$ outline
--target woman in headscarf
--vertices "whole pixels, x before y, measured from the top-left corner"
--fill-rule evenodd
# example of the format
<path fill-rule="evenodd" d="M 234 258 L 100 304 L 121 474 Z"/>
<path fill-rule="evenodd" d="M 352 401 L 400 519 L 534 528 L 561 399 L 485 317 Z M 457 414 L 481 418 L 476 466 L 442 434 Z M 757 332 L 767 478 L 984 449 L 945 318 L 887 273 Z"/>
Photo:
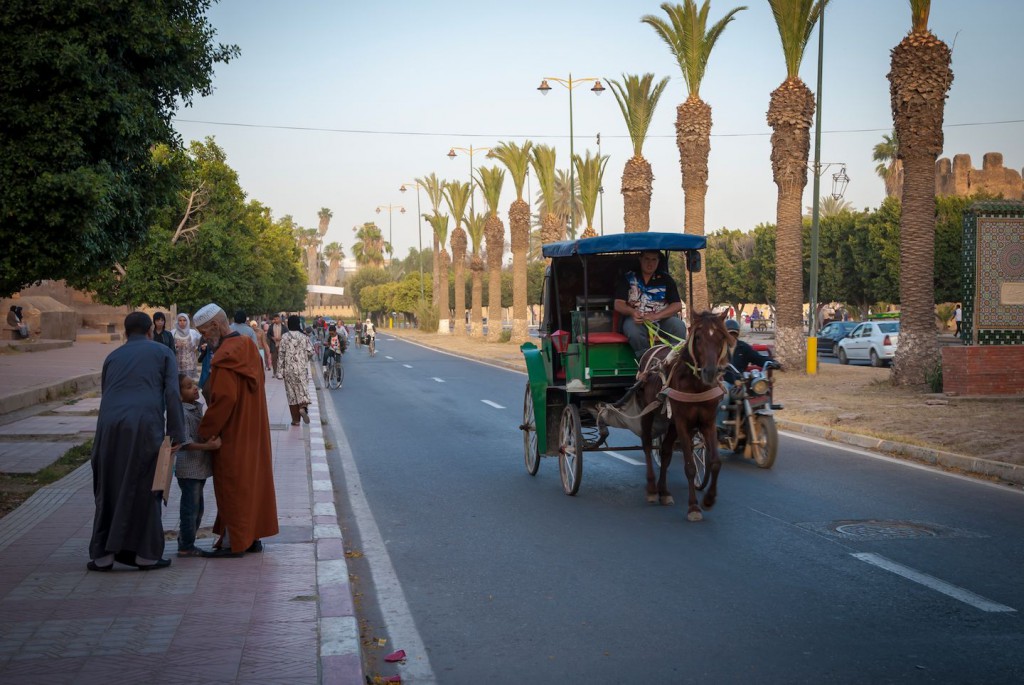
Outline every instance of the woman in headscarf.
<path fill-rule="evenodd" d="M 265 332 L 255 320 L 249 322 L 256 335 L 257 346 L 263 363 L 266 370 L 271 370 L 270 350 L 267 341 Z"/>
<path fill-rule="evenodd" d="M 175 342 L 172 333 L 166 329 L 166 318 L 164 313 L 159 311 L 153 314 L 153 340 L 167 346 L 172 352 L 175 351 Z"/>
<path fill-rule="evenodd" d="M 198 381 L 199 373 L 197 362 L 197 353 L 201 336 L 197 331 L 191 328 L 189 315 L 179 312 L 173 334 L 174 346 L 178 364 L 179 373 L 185 374 L 191 377 L 194 381 Z"/>
<path fill-rule="evenodd" d="M 310 402 L 308 391 L 309 375 L 309 362 L 314 353 L 310 339 L 302 333 L 299 315 L 290 315 L 287 320 L 288 331 L 282 336 L 278 351 L 280 358 L 279 366 L 282 373 L 293 426 L 299 425 L 299 420 L 309 423 L 307 407 Z"/>

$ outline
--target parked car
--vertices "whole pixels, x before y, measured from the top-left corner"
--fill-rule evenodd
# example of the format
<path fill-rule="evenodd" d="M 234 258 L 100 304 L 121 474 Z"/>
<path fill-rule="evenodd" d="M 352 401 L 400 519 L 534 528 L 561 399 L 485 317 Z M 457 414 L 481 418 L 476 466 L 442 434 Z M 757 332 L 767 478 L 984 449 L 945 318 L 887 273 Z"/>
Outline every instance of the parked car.
<path fill-rule="evenodd" d="M 872 366 L 879 367 L 891 363 L 898 343 L 898 337 L 900 326 L 900 320 L 887 319 L 864 322 L 860 324 L 851 332 L 849 336 L 839 341 L 837 355 L 841 364 L 847 364 L 851 360 L 866 360 L 871 362 Z"/>
<path fill-rule="evenodd" d="M 846 337 L 859 325 L 858 322 L 842 321 L 833 321 L 823 326 L 819 331 L 817 337 L 817 350 L 819 354 L 830 354 L 838 357 L 838 342 Z"/>

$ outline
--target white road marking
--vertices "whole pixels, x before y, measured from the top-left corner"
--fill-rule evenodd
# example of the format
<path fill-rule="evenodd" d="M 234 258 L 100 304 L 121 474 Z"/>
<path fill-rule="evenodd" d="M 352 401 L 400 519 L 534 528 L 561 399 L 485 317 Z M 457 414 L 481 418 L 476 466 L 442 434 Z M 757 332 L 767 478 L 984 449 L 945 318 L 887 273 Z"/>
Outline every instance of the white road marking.
<path fill-rule="evenodd" d="M 412 368 L 414 368 L 411 365 L 407 364 L 403 364 L 403 367 L 411 369 Z"/>
<path fill-rule="evenodd" d="M 617 452 L 609 451 L 604 451 L 603 453 L 612 457 L 633 465 L 641 466 L 645 466 L 645 462 L 642 462 L 621 454 Z"/>
<path fill-rule="evenodd" d="M 446 381 L 440 378 L 436 377 L 432 377 L 433 380 L 439 383 L 445 383 Z"/>
<path fill-rule="evenodd" d="M 986 612 L 1016 612 L 1013 608 L 998 603 L 929 575 L 899 564 L 879 555 L 871 553 L 852 553 L 855 558 L 915 582 Z"/>
<path fill-rule="evenodd" d="M 348 499 L 355 517 L 361 540 L 361 548 L 370 567 L 378 603 L 386 624 L 386 631 L 392 644 L 401 646 L 415 657 L 408 660 L 402 671 L 403 679 L 417 683 L 436 683 L 437 679 L 432 669 L 428 652 L 417 628 L 379 528 L 368 503 L 347 437 L 337 416 L 333 402 L 327 402 L 324 407 L 336 444 L 336 448 L 343 470 Z"/>
<path fill-rule="evenodd" d="M 503 409 L 507 407 L 505 407 L 494 402 L 489 400 L 481 400 L 481 402 L 497 409 Z"/>
<path fill-rule="evenodd" d="M 950 472 L 933 466 L 917 463 L 904 458 L 894 457 L 834 441 L 819 438 L 788 430 L 780 430 L 780 434 L 803 441 L 887 462 L 905 467 L 940 475 L 983 486 L 996 489 L 1002 492 L 1012 492 L 1018 494 L 1024 494 L 1024 489 L 1017 487 L 1008 487 L 1007 485 L 983 480 L 973 477 Z"/>
<path fill-rule="evenodd" d="M 394 358 L 390 356 L 387 356 L 386 354 L 385 358 L 389 360 L 393 360 Z"/>

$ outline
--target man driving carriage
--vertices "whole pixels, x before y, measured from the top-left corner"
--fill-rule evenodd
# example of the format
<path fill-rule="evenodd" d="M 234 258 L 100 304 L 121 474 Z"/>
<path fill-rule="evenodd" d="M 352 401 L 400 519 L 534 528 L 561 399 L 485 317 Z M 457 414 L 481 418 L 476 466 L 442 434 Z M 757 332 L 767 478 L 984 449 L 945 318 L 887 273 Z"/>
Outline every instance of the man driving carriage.
<path fill-rule="evenodd" d="M 647 326 L 648 322 L 669 336 L 668 342 L 673 345 L 686 337 L 686 325 L 677 315 L 683 307 L 676 284 L 668 272 L 659 268 L 662 256 L 658 250 L 647 250 L 640 255 L 640 271 L 628 271 L 616 286 L 614 308 L 622 317 L 622 332 L 627 338 L 638 360 L 651 345 L 651 338 Z"/>

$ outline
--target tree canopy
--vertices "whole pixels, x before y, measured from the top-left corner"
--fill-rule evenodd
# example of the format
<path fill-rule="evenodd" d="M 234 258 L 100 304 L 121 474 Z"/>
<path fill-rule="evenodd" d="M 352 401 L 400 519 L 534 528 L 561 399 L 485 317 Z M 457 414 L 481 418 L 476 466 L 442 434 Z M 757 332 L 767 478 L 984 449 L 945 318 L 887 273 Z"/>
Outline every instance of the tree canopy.
<path fill-rule="evenodd" d="M 0 7 L 0 172 L 0 241 L 5 248 L 0 255 L 0 296 L 6 296 L 39 279 L 67 278 L 72 284 L 125 259 L 133 247 L 142 242 L 156 212 L 174 192 L 173 166 L 162 165 L 150 152 L 155 144 L 180 145 L 170 121 L 178 107 L 212 91 L 213 66 L 238 56 L 238 46 L 218 44 L 206 16 L 213 0 L 167 0 L 157 3 L 141 3 L 130 0 L 6 0 Z"/>

